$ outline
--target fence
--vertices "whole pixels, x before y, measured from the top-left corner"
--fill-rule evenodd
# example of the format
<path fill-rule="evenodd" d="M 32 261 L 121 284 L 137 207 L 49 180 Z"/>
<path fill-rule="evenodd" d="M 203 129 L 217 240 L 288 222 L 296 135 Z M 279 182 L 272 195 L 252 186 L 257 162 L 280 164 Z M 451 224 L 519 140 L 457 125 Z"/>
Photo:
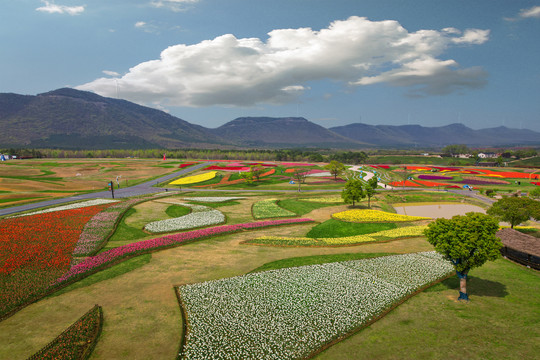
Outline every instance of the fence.
<path fill-rule="evenodd" d="M 540 257 L 533 255 L 511 248 L 505 246 L 500 250 L 502 255 L 511 260 L 535 269 L 540 271 Z"/>

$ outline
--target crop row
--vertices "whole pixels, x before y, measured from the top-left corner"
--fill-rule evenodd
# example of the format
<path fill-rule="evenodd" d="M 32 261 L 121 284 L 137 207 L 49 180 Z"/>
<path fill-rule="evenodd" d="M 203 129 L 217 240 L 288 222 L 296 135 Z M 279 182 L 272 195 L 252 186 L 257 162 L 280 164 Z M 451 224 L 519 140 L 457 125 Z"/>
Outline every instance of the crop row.
<path fill-rule="evenodd" d="M 187 316 L 188 326 L 185 345 L 181 351 L 180 359 L 289 359 L 305 358 L 322 347 L 366 324 L 418 289 L 447 275 L 452 269 L 451 264 L 431 252 L 383 257 L 379 258 L 281 269 L 244 275 L 231 278 L 180 286 L 178 292 Z"/>
<path fill-rule="evenodd" d="M 407 222 L 421 220 L 426 220 L 430 218 L 397 214 L 382 211 L 367 209 L 356 209 L 354 210 L 349 210 L 341 212 L 335 213 L 332 216 L 332 218 L 343 221 L 354 222 Z"/>

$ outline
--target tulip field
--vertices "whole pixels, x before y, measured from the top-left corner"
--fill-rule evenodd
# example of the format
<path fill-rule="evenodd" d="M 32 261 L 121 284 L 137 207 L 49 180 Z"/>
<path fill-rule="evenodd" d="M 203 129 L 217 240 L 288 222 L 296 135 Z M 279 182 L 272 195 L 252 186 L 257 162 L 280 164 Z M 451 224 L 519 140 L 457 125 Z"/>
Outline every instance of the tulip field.
<path fill-rule="evenodd" d="M 237 277 L 181 286 L 178 290 L 186 312 L 187 328 L 186 343 L 180 354 L 181 359 L 297 359 L 304 358 L 329 343 L 344 336 L 372 320 L 395 304 L 421 287 L 443 278 L 453 270 L 452 265 L 432 252 L 393 256 L 339 263 L 289 268 L 245 275 Z"/>
<path fill-rule="evenodd" d="M 74 249 L 85 225 L 93 216 L 106 209 L 111 204 L 104 204 L 51 212 L 47 212 L 16 218 L 5 219 L 0 222 L 0 286 L 2 290 L 0 294 L 0 316 L 10 312 L 18 306 L 34 299 L 49 288 L 49 284 L 69 269 Z"/>
<path fill-rule="evenodd" d="M 49 359 L 84 359 L 90 355 L 98 340 L 101 330 L 103 319 L 102 311 L 101 307 L 96 305 L 50 343 L 45 347 L 28 359 L 30 360 Z"/>
<path fill-rule="evenodd" d="M 537 336 L 535 309 L 540 305 L 533 295 L 540 290 L 540 278 L 527 270 L 499 259 L 486 271 L 471 274 L 471 304 L 456 304 L 456 284 L 446 279 L 454 270 L 424 238 L 424 230 L 433 218 L 395 214 L 398 204 L 480 203 L 459 193 L 432 191 L 434 187 L 469 186 L 518 190 L 518 181 L 531 188 L 532 170 L 397 165 L 364 165 L 351 176 L 362 179 L 369 172 L 393 188 L 378 192 L 369 201 L 362 199 L 354 206 L 345 203 L 339 194 L 350 173 L 333 179 L 321 163 L 220 161 L 158 186 L 156 194 L 121 198 L 97 198 L 18 213 L 0 218 L 0 359 L 63 358 L 94 349 L 89 359 L 308 359 L 341 359 L 327 351 L 343 345 L 350 356 L 360 349 L 380 355 L 387 346 L 373 339 L 385 337 L 373 323 L 391 327 L 397 347 L 406 347 L 411 340 L 401 340 L 413 333 L 422 338 L 453 339 L 456 320 L 468 337 L 489 328 L 486 343 L 512 346 L 517 358 L 531 358 L 535 345 L 521 344 L 519 339 Z M 58 177 L 52 185 L 57 195 L 62 174 L 75 170 L 82 174 L 69 182 L 83 178 L 86 171 L 99 174 L 99 181 L 112 176 L 101 174 L 94 160 L 58 163 Z M 168 169 L 188 169 L 201 161 L 168 161 L 162 165 L 140 161 L 145 167 L 138 181 L 154 166 L 160 176 Z M 463 342 L 464 356 L 472 358 L 471 350 L 482 346 L 483 358 L 498 358 L 491 347 L 483 346 L 483 338 Z M 104 171 L 125 169 L 132 174 L 138 173 L 134 160 L 108 161 Z M 248 183 L 239 175 L 257 165 L 264 168 L 258 180 Z M 291 175 L 300 168 L 308 175 L 300 188 Z M 428 358 L 421 348 L 409 350 L 411 358 Z M 404 317 L 426 311 L 421 320 L 410 324 Z M 429 348 L 438 354 L 448 354 L 432 341 Z M 45 171 L 46 162 L 34 161 L 33 165 Z M 444 311 L 456 311 L 443 322 Z M 387 358 L 402 357 L 395 349 Z M 483 315 L 475 320 L 472 309 Z M 358 349 L 349 344 L 364 341 Z M 47 191 L 41 181 L 39 191 Z"/>

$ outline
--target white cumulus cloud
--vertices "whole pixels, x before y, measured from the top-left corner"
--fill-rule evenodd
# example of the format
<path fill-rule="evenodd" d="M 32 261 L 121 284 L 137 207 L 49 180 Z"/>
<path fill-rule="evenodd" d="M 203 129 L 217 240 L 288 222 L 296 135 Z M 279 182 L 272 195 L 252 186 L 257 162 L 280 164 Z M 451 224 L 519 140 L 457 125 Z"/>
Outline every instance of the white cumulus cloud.
<path fill-rule="evenodd" d="M 256 38 L 237 38 L 230 33 L 192 45 L 178 44 L 163 50 L 159 59 L 144 62 L 133 67 L 120 79 L 100 78 L 76 88 L 83 90 L 89 90 L 105 96 L 116 96 L 116 81 L 121 97 L 138 103 L 171 106 L 193 106 L 197 107 L 217 105 L 250 106 L 263 103 L 272 104 L 281 104 L 293 101 L 318 80 L 328 79 L 349 86 L 363 86 L 376 83 L 407 87 L 411 96 L 441 95 L 463 90 L 479 88 L 485 84 L 487 75 L 480 67 L 462 69 L 455 60 L 439 58 L 451 46 L 476 45 L 487 42 L 489 30 L 468 29 L 463 32 L 453 28 L 409 32 L 396 21 L 373 21 L 360 17 L 351 17 L 345 20 L 335 21 L 327 28 L 316 31 L 309 28 L 271 30 L 266 41 Z"/>
<path fill-rule="evenodd" d="M 540 6 L 533 6 L 533 7 L 526 9 L 521 9 L 518 15 L 514 17 L 505 17 L 504 19 L 511 22 L 518 21 L 530 18 L 540 18 Z"/>
<path fill-rule="evenodd" d="M 525 18 L 540 18 L 540 6 L 534 6 L 528 9 L 522 9 L 519 15 L 520 17 Z"/>
<path fill-rule="evenodd" d="M 199 2 L 201 0 L 155 0 L 150 2 L 151 5 L 158 8 L 165 8 L 177 12 L 186 10 L 186 5 L 189 5 L 194 4 Z"/>
<path fill-rule="evenodd" d="M 116 77 L 120 76 L 120 74 L 118 72 L 106 70 L 101 71 L 106 75 Z"/>
<path fill-rule="evenodd" d="M 46 1 L 47 0 L 42 0 L 42 3 L 44 3 L 44 6 L 36 8 L 37 11 L 53 14 L 53 13 L 64 14 L 74 15 L 78 15 L 85 11 L 85 5 L 79 6 L 72 6 L 58 5 L 52 2 Z"/>

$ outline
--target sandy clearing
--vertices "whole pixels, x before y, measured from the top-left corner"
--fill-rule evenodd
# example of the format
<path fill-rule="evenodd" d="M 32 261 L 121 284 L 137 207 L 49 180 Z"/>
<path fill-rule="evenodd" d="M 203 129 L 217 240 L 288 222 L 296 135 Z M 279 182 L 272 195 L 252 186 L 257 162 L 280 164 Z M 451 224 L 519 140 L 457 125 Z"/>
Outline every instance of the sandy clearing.
<path fill-rule="evenodd" d="M 436 218 L 451 218 L 456 215 L 464 215 L 469 212 L 475 212 L 486 213 L 486 210 L 478 206 L 465 204 L 442 204 L 420 205 L 416 205 L 412 203 L 408 205 L 393 206 L 398 214 Z"/>

